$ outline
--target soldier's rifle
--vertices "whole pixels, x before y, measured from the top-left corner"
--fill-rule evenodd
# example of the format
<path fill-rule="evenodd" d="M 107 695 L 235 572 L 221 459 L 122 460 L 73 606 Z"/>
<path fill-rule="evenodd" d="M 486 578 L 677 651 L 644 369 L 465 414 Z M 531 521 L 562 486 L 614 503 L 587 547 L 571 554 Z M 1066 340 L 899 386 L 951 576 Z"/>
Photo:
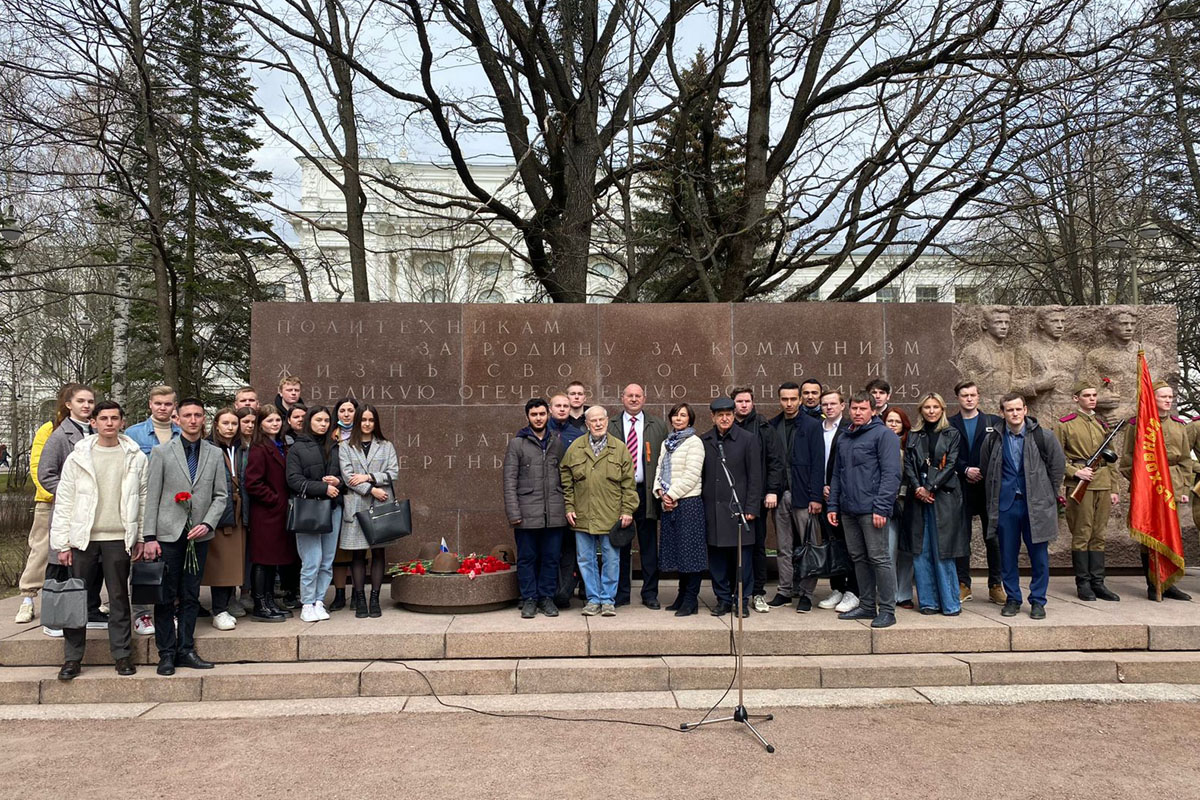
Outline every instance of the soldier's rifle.
<path fill-rule="evenodd" d="M 1084 467 L 1093 469 L 1102 460 L 1108 463 L 1115 463 L 1118 459 L 1116 452 L 1109 447 L 1117 434 L 1128 421 L 1127 419 L 1121 419 L 1112 429 L 1094 453 L 1085 462 Z M 1070 496 L 1078 503 L 1082 503 L 1092 480 L 1080 480 Z"/>

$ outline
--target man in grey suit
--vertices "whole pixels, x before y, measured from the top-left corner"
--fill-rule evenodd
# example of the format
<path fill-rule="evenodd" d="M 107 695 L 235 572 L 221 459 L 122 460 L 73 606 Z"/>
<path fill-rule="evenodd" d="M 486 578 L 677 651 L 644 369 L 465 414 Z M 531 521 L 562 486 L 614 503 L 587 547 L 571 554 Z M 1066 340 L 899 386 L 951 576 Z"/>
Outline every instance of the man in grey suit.
<path fill-rule="evenodd" d="M 173 675 L 177 665 L 198 669 L 211 669 L 213 664 L 200 658 L 195 650 L 194 633 L 199 606 L 199 592 L 208 546 L 229 498 L 222 454 L 215 445 L 202 439 L 205 422 L 205 410 L 200 400 L 188 398 L 177 406 L 181 436 L 151 449 L 143 531 L 145 543 L 142 556 L 150 561 L 162 556 L 166 563 L 164 602 L 154 606 L 155 636 L 160 658 L 157 671 L 160 675 Z M 196 563 L 189 566 L 185 563 L 189 540 L 194 545 Z M 178 632 L 174 623 L 176 599 L 178 603 Z M 188 501 L 176 500 L 183 492 L 191 495 Z"/>

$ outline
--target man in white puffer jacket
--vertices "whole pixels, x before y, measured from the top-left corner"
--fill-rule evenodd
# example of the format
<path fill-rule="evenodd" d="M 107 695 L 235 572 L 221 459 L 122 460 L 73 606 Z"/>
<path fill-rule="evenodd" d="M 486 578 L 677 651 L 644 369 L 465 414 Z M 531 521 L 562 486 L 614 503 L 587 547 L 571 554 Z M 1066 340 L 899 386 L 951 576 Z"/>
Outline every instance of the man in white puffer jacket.
<path fill-rule="evenodd" d="M 79 441 L 64 463 L 56 495 L 55 512 L 51 521 L 50 542 L 61 564 L 71 568 L 72 576 L 86 578 L 89 568 L 99 560 L 109 598 L 110 620 L 108 627 L 111 652 L 119 675 L 132 675 L 137 671 L 132 662 L 129 581 L 131 561 L 141 558 L 143 543 L 141 525 L 146 499 L 148 460 L 137 443 L 121 433 L 125 415 L 120 405 L 110 400 L 97 404 L 92 413 L 96 434 Z M 64 629 L 64 663 L 57 677 L 69 681 L 80 673 L 87 629 Z"/>

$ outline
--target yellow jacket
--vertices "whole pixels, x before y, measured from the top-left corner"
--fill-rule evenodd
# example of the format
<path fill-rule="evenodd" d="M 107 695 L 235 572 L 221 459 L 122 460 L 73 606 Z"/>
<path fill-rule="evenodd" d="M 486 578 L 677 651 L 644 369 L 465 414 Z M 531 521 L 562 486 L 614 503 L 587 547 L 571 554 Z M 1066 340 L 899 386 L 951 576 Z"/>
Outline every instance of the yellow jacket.
<path fill-rule="evenodd" d="M 54 429 L 54 423 L 50 421 L 43 424 L 37 431 L 33 440 L 30 457 L 30 473 L 36 488 L 35 502 L 44 503 L 53 503 L 54 495 L 47 491 L 38 481 L 38 468 L 41 456 L 46 443 Z"/>

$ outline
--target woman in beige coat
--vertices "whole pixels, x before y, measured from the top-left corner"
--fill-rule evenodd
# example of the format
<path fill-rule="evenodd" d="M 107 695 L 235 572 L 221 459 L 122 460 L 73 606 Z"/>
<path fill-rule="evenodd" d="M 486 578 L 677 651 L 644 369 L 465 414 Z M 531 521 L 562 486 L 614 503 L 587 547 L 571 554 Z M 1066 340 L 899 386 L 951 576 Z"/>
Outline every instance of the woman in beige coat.
<path fill-rule="evenodd" d="M 674 610 L 676 616 L 688 616 L 697 612 L 701 574 L 707 567 L 707 541 L 704 504 L 700 496 L 704 458 L 704 447 L 694 430 L 694 412 L 688 404 L 680 403 L 673 407 L 667 418 L 672 431 L 663 442 L 652 491 L 662 502 L 659 559 L 660 570 L 679 572 L 679 595 L 666 610 Z"/>

